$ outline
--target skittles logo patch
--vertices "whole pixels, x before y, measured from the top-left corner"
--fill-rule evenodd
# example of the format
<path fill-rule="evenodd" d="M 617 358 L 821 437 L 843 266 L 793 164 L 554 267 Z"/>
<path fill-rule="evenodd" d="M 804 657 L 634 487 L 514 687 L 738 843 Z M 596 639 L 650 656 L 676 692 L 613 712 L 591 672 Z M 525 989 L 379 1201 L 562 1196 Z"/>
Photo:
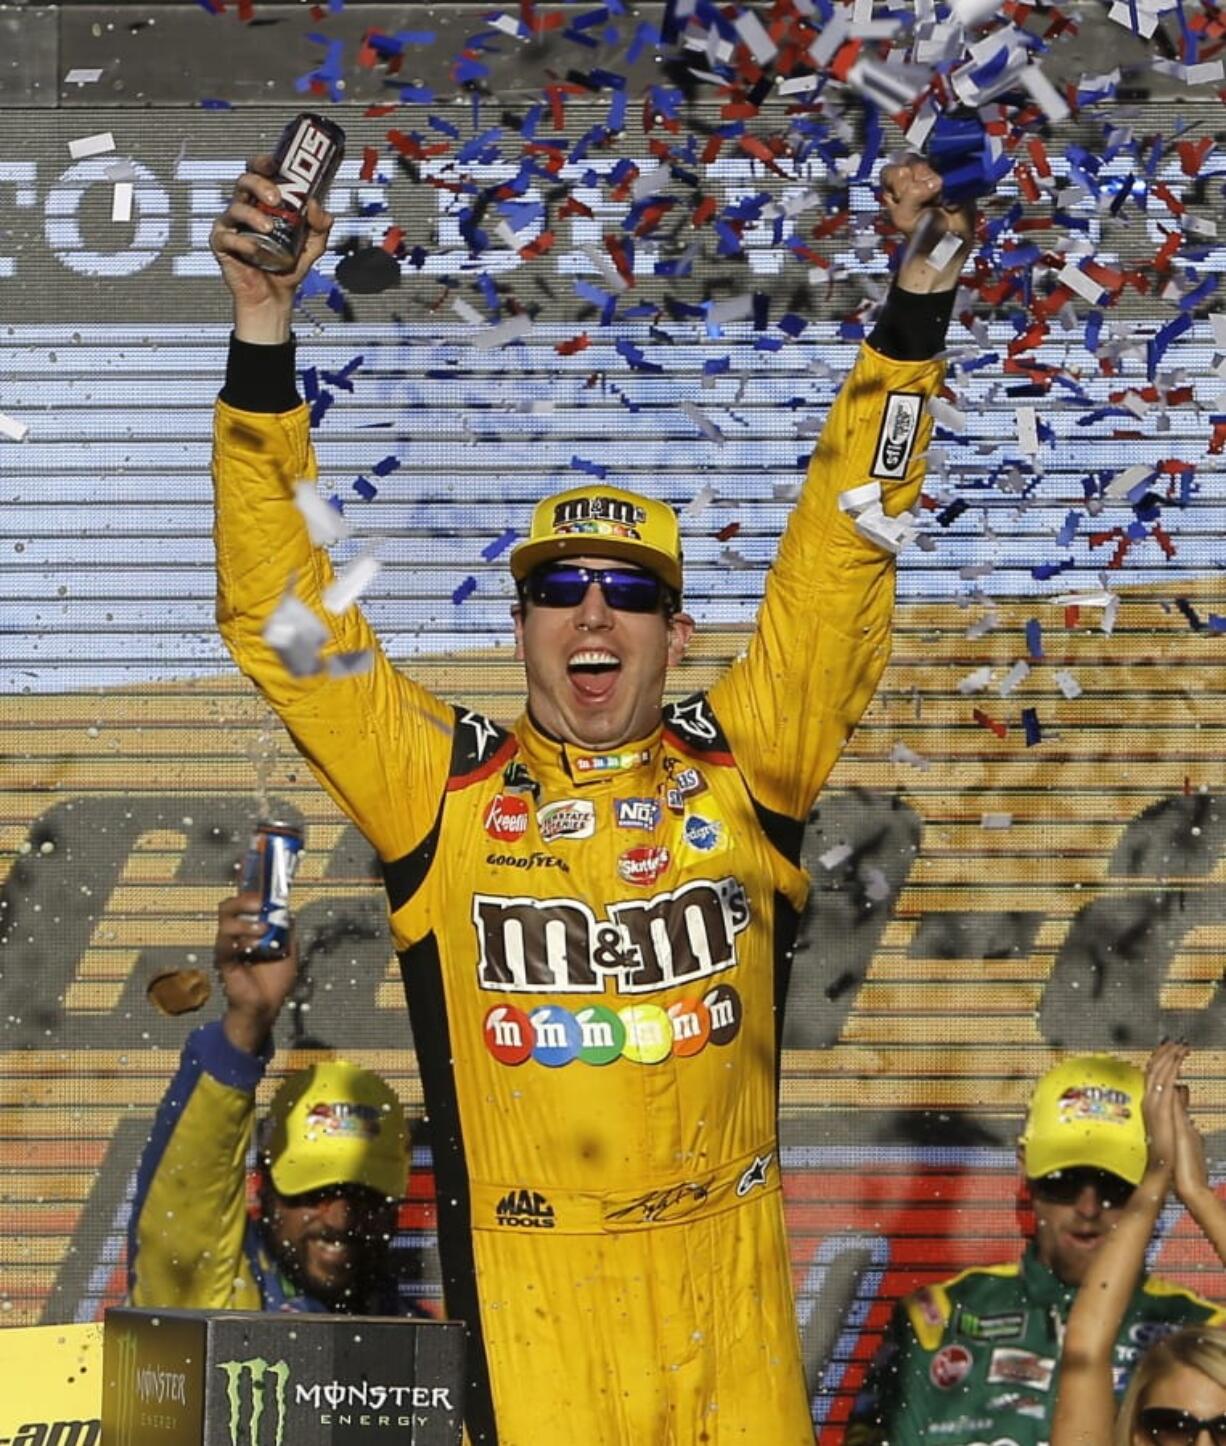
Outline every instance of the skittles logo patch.
<path fill-rule="evenodd" d="M 1124 1126 L 1132 1117 L 1132 1097 L 1125 1091 L 1097 1086 L 1072 1086 L 1063 1092 L 1058 1102 L 1058 1116 L 1061 1124 L 1075 1124 L 1093 1121 Z"/>

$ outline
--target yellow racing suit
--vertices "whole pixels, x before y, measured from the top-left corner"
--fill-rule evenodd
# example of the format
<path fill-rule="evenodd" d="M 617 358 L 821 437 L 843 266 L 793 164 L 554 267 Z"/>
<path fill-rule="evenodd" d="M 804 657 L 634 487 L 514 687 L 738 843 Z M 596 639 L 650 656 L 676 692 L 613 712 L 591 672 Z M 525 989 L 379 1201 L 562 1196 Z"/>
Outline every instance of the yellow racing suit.
<path fill-rule="evenodd" d="M 813 1431 L 796 1324 L 780 1182 L 776 1126 L 781 1027 L 791 942 L 809 883 L 798 862 L 803 820 L 873 693 L 888 656 L 895 560 L 862 537 L 838 503 L 839 493 L 877 477 L 891 515 L 916 502 L 930 425 L 925 404 L 943 379 L 939 361 L 899 361 L 866 344 L 831 410 L 785 533 L 748 648 L 710 690 L 664 709 L 660 727 L 603 755 L 547 737 L 524 715 L 509 728 L 438 700 L 388 663 L 358 608 L 330 618 L 318 601 L 332 574 L 325 553 L 311 546 L 292 498 L 295 481 L 315 475 L 305 407 L 274 412 L 251 379 L 286 364 L 236 342 L 214 432 L 219 626 L 237 662 L 277 711 L 323 786 L 361 829 L 381 859 L 434 1148 L 446 1309 L 471 1329 L 465 1424 L 471 1441 L 509 1446 L 674 1446 L 812 1442 Z M 374 651 L 374 667 L 360 675 L 291 677 L 260 635 L 289 583 L 330 629 L 329 652 Z M 896 335 L 921 311 L 939 348 L 950 300 L 894 295 Z"/>

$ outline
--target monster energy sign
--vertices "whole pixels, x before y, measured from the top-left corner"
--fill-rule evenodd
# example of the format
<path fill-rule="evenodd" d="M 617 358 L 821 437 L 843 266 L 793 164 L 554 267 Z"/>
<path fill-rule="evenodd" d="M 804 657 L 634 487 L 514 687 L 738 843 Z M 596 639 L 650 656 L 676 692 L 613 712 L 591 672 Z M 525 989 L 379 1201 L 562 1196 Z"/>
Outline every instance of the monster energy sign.
<path fill-rule="evenodd" d="M 286 1417 L 287 1388 L 290 1376 L 290 1366 L 284 1359 L 273 1362 L 258 1357 L 245 1360 L 218 1362 L 216 1368 L 226 1376 L 226 1399 L 228 1407 L 229 1446 L 261 1446 L 260 1428 L 266 1411 L 275 1411 L 276 1423 L 272 1446 L 284 1446 Z"/>
<path fill-rule="evenodd" d="M 458 1446 L 461 1434 L 464 1328 L 453 1323 L 282 1313 L 151 1311 L 121 1308 L 108 1312 L 104 1358 L 104 1440 L 116 1446 L 300 1446 L 326 1446 L 341 1441 L 368 1446 Z"/>

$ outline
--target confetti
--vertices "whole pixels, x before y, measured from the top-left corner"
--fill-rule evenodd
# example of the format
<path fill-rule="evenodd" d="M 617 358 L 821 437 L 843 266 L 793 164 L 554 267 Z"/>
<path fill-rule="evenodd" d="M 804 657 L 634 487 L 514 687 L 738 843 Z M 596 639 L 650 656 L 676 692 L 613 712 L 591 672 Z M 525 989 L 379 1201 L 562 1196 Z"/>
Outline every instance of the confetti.
<path fill-rule="evenodd" d="M 310 541 L 313 546 L 329 546 L 349 536 L 352 530 L 337 507 L 320 497 L 314 483 L 309 481 L 301 481 L 295 485 L 294 494 L 295 504 L 305 520 Z"/>
<path fill-rule="evenodd" d="M 320 650 L 329 637 L 327 626 L 292 592 L 293 580 L 278 606 L 267 620 L 262 635 L 265 642 L 276 652 L 282 663 L 293 676 L 310 676 L 320 671 Z"/>
<path fill-rule="evenodd" d="M 509 318 L 471 337 L 471 345 L 478 350 L 489 350 L 502 347 L 522 339 L 532 331 L 532 318 L 526 314 L 520 314 Z"/>
<path fill-rule="evenodd" d="M 819 857 L 819 862 L 828 872 L 833 870 L 852 856 L 853 850 L 848 844 L 842 843 L 831 847 Z"/>
<path fill-rule="evenodd" d="M 981 815 L 980 825 L 982 829 L 993 830 L 1003 830 L 1011 828 L 1013 820 L 1013 814 L 1006 812 L 986 812 Z"/>
<path fill-rule="evenodd" d="M 335 577 L 322 594 L 322 602 L 325 610 L 334 615 L 342 614 L 360 598 L 374 581 L 382 566 L 372 546 L 357 557 Z"/>
<path fill-rule="evenodd" d="M 79 67 L 71 69 L 65 76 L 63 84 L 68 85 L 74 84 L 79 86 L 99 82 L 104 72 L 101 68 L 89 68 Z"/>
<path fill-rule="evenodd" d="M 107 132 L 79 138 L 70 141 L 68 147 L 72 160 L 80 160 L 114 151 L 115 145 L 112 133 Z"/>
<path fill-rule="evenodd" d="M 890 761 L 914 767 L 921 771 L 929 771 L 932 766 L 931 761 L 916 752 L 902 742 L 895 742 L 890 755 Z"/>
<path fill-rule="evenodd" d="M 1054 674 L 1054 680 L 1065 698 L 1071 701 L 1083 695 L 1083 689 L 1069 670 L 1057 670 Z"/>
<path fill-rule="evenodd" d="M 1013 665 L 1001 680 L 998 686 L 998 692 L 1001 697 L 1009 697 L 1026 679 L 1030 673 L 1030 666 L 1023 660 L 1018 660 Z"/>
<path fill-rule="evenodd" d="M 0 435 L 10 440 L 18 442 L 23 442 L 29 433 L 29 427 L 25 424 L 0 412 Z"/>
<path fill-rule="evenodd" d="M 1038 745 L 1042 740 L 1042 731 L 1037 712 L 1034 708 L 1027 708 L 1022 710 L 1021 717 L 1025 736 L 1026 746 L 1031 747 Z"/>
<path fill-rule="evenodd" d="M 965 676 L 957 684 L 958 691 L 965 696 L 985 691 L 991 684 L 995 671 L 989 666 L 984 665 Z"/>
<path fill-rule="evenodd" d="M 112 194 L 112 205 L 111 218 L 112 222 L 127 222 L 131 220 L 132 214 L 134 187 L 132 181 L 118 181 L 114 186 Z"/>

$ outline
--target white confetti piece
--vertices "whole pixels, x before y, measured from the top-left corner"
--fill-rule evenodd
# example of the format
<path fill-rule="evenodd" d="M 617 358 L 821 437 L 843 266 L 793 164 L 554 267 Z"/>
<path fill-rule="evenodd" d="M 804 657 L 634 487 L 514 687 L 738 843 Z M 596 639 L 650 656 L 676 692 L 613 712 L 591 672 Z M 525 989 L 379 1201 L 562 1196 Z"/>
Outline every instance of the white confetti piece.
<path fill-rule="evenodd" d="M 671 179 L 671 169 L 666 165 L 660 165 L 652 169 L 641 172 L 632 185 L 631 192 L 633 200 L 640 201 L 652 195 L 667 185 Z"/>
<path fill-rule="evenodd" d="M 1038 65 L 1031 64 L 1021 71 L 1020 78 L 1022 83 L 1029 92 L 1034 100 L 1043 110 L 1048 120 L 1054 124 L 1067 119 L 1070 113 L 1069 107 L 1064 98 Z"/>
<path fill-rule="evenodd" d="M 529 38 L 522 34 L 520 23 L 516 18 L 504 13 L 500 13 L 486 22 L 492 27 L 513 38 L 522 39 Z"/>
<path fill-rule="evenodd" d="M 29 431 L 28 426 L 4 414 L 0 414 L 0 435 L 17 442 L 24 441 Z"/>
<path fill-rule="evenodd" d="M 1072 290 L 1089 302 L 1096 304 L 1104 294 L 1104 289 L 1088 275 L 1072 262 L 1068 262 L 1058 274 L 1057 280 L 1063 285 Z"/>
<path fill-rule="evenodd" d="M 1031 671 L 1029 665 L 1023 660 L 1016 661 L 1008 672 L 1001 680 L 998 686 L 998 692 L 1001 697 L 1008 697 L 1025 681 Z"/>
<path fill-rule="evenodd" d="M 471 345 L 478 350 L 489 350 L 504 346 L 527 335 L 532 329 L 532 318 L 525 313 L 511 317 L 471 337 Z"/>
<path fill-rule="evenodd" d="M 753 315 L 753 298 L 751 294 L 743 294 L 718 301 L 712 301 L 707 304 L 707 320 L 717 325 L 721 325 L 747 319 Z"/>
<path fill-rule="evenodd" d="M 846 842 L 831 847 L 819 857 L 819 862 L 827 871 L 831 871 L 851 857 L 852 853 L 851 847 Z"/>
<path fill-rule="evenodd" d="M 1216 83 L 1226 78 L 1226 67 L 1221 59 L 1198 64 L 1180 66 L 1181 78 L 1189 85 L 1209 84 Z"/>
<path fill-rule="evenodd" d="M 452 303 L 452 308 L 465 322 L 476 325 L 484 325 L 485 319 L 481 313 L 468 302 L 462 298 L 456 297 Z"/>
<path fill-rule="evenodd" d="M 1215 345 L 1221 349 L 1226 350 L 1226 312 L 1210 315 L 1209 320 L 1211 324 Z"/>
<path fill-rule="evenodd" d="M 967 423 L 966 415 L 941 398 L 934 396 L 927 401 L 927 410 L 937 423 L 948 430 L 958 433 L 965 431 Z"/>
<path fill-rule="evenodd" d="M 1039 452 L 1040 446 L 1038 431 L 1037 411 L 1034 407 L 1024 406 L 1014 409 L 1019 448 L 1024 455 L 1033 456 Z"/>
<path fill-rule="evenodd" d="M 979 23 L 996 14 L 1003 4 L 1003 0 L 951 0 L 951 11 L 959 22 L 965 26 L 971 26 Z"/>
<path fill-rule="evenodd" d="M 855 519 L 855 530 L 868 541 L 897 556 L 915 538 L 918 528 L 913 518 L 908 513 L 893 517 L 885 514 L 879 502 L 862 511 Z"/>
<path fill-rule="evenodd" d="M 381 569 L 382 565 L 372 548 L 360 554 L 338 574 L 322 595 L 323 606 L 331 614 L 338 615 L 344 612 L 358 600 L 374 581 Z"/>
<path fill-rule="evenodd" d="M 709 483 L 704 483 L 681 511 L 680 516 L 685 520 L 697 521 L 705 515 L 715 500 L 715 488 Z"/>
<path fill-rule="evenodd" d="M 922 149 L 937 120 L 937 111 L 929 104 L 921 108 L 905 134 L 905 140 L 907 145 L 917 150 Z"/>
<path fill-rule="evenodd" d="M 938 270 L 943 270 L 957 255 L 962 250 L 963 241 L 952 232 L 947 231 L 939 240 L 925 259 L 933 267 Z"/>
<path fill-rule="evenodd" d="M 333 677 L 350 677 L 369 672 L 373 666 L 375 656 L 371 650 L 366 649 L 353 652 L 333 655 L 327 660 L 329 674 Z"/>
<path fill-rule="evenodd" d="M 1149 479 L 1155 469 L 1142 463 L 1128 468 L 1117 474 L 1108 484 L 1105 490 L 1105 496 L 1112 499 L 1126 498 L 1133 490 Z"/>
<path fill-rule="evenodd" d="M 704 436 L 718 445 L 723 446 L 726 440 L 723 432 L 694 402 L 684 400 L 679 403 L 679 408 L 694 424 Z"/>
<path fill-rule="evenodd" d="M 889 66 L 870 60 L 858 59 L 848 74 L 848 81 L 851 86 L 884 109 L 891 112 L 907 108 L 925 87 L 928 73 L 915 70 L 906 70 L 896 66 Z"/>
<path fill-rule="evenodd" d="M 777 53 L 777 47 L 756 14 L 746 9 L 735 18 L 734 27 L 741 40 L 745 43 L 757 64 L 761 66 L 770 62 Z"/>
<path fill-rule="evenodd" d="M 959 680 L 957 687 L 960 694 L 968 696 L 985 691 L 991 684 L 994 674 L 993 668 L 989 666 L 982 666 Z"/>
<path fill-rule="evenodd" d="M 611 291 L 618 293 L 628 290 L 628 282 L 617 269 L 608 254 L 589 242 L 580 248 L 600 274 L 604 281 Z"/>
<path fill-rule="evenodd" d="M 106 132 L 75 139 L 69 142 L 69 151 L 72 159 L 79 160 L 114 151 L 115 145 L 112 133 Z"/>
<path fill-rule="evenodd" d="M 111 218 L 112 222 L 127 222 L 131 220 L 132 214 L 134 187 L 132 181 L 118 181 L 114 186 L 112 194 L 112 205 Z"/>
<path fill-rule="evenodd" d="M 840 509 L 854 517 L 857 516 L 875 503 L 880 504 L 882 493 L 880 482 L 868 482 L 840 493 L 838 499 Z"/>
<path fill-rule="evenodd" d="M 349 536 L 352 529 L 339 510 L 319 495 L 314 482 L 300 481 L 295 485 L 294 494 L 295 504 L 305 520 L 312 546 L 329 546 Z"/>
<path fill-rule="evenodd" d="M 931 761 L 913 750 L 905 744 L 900 741 L 894 744 L 890 756 L 890 761 L 905 764 L 916 768 L 921 771 L 929 771 L 932 766 Z"/>
<path fill-rule="evenodd" d="M 278 606 L 268 619 L 263 630 L 264 641 L 274 650 L 287 670 L 294 676 L 310 676 L 320 671 L 319 652 L 328 637 L 328 627 L 288 589 Z"/>
<path fill-rule="evenodd" d="M 981 815 L 981 829 L 1009 829 L 1013 821 L 1013 814 L 1005 812 L 986 812 Z"/>
<path fill-rule="evenodd" d="M 818 70 L 824 70 L 830 61 L 848 37 L 849 25 L 847 11 L 841 7 L 836 9 L 832 20 L 824 26 L 809 48 L 809 56 Z"/>
<path fill-rule="evenodd" d="M 1218 228 L 1217 223 L 1209 219 L 1187 214 L 1182 219 L 1182 226 L 1184 230 L 1193 234 L 1212 238 L 1218 236 Z"/>
<path fill-rule="evenodd" d="M 1067 670 L 1057 670 L 1053 675 L 1056 683 L 1065 698 L 1072 701 L 1082 695 L 1083 690 L 1071 672 Z"/>
<path fill-rule="evenodd" d="M 1110 20 L 1127 28 L 1145 39 L 1151 39 L 1157 28 L 1159 16 L 1155 14 L 1148 14 L 1140 7 L 1136 8 L 1134 25 L 1134 8 L 1125 0 L 1115 0 L 1108 14 Z"/>
<path fill-rule="evenodd" d="M 64 77 L 64 85 L 74 84 L 79 86 L 99 82 L 104 71 L 100 68 L 92 68 L 78 67 L 70 70 Z"/>
<path fill-rule="evenodd" d="M 779 81 L 777 88 L 779 95 L 786 95 L 809 92 L 816 89 L 819 83 L 820 77 L 816 74 L 793 77 Z"/>

